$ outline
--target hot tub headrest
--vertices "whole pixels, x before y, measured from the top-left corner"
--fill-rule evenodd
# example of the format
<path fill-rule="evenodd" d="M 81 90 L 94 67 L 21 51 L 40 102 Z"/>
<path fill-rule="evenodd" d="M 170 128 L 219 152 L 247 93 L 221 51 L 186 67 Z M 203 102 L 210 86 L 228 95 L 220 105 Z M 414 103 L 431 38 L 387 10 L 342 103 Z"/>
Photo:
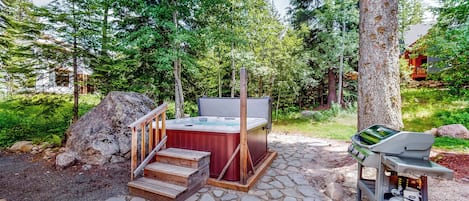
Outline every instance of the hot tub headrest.
<path fill-rule="evenodd" d="M 199 97 L 198 100 L 198 110 L 199 116 L 209 116 L 232 117 L 240 117 L 240 98 L 223 98 L 203 97 Z M 267 128 L 270 132 L 272 123 L 272 103 L 270 97 L 265 97 L 261 98 L 247 98 L 247 116 L 257 118 L 263 118 L 267 120 Z"/>

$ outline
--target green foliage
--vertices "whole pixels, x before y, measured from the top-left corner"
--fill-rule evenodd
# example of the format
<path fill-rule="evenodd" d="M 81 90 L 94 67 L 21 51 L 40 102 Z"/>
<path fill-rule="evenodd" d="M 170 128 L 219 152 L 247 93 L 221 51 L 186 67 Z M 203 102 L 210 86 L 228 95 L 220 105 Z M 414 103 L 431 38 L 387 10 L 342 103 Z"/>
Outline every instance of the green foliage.
<path fill-rule="evenodd" d="M 436 58 L 440 60 L 431 64 L 433 67 L 437 67 L 442 70 L 439 74 L 442 80 L 449 84 L 452 94 L 459 95 L 465 95 L 467 96 L 469 89 L 467 88 L 469 84 L 469 57 L 469 36 L 469 2 L 465 0 L 448 0 L 443 2 L 442 7 L 437 9 L 438 15 L 437 24 L 430 29 L 428 35 L 414 48 L 422 50 L 428 56 Z"/>
<path fill-rule="evenodd" d="M 35 95 L 19 95 L 11 97 L 7 100 L 0 101 L 0 147 L 8 146 L 17 141 L 22 140 L 31 140 L 41 142 L 46 141 L 55 145 L 60 145 L 66 129 L 69 127 L 72 114 L 72 107 L 71 96 L 44 94 L 39 94 Z M 80 106 L 80 110 L 82 114 L 92 108 L 97 103 L 96 98 L 88 97 L 89 102 L 83 102 Z"/>
<path fill-rule="evenodd" d="M 2 0 L 0 8 L 1 9 L 0 16 L 0 79 L 2 79 L 1 88 L 6 88 L 8 93 L 12 93 L 22 89 L 34 86 L 34 71 L 38 64 L 34 52 L 37 47 L 36 42 L 42 29 L 42 24 L 39 23 L 36 14 L 36 9 L 30 1 L 24 0 Z"/>
<path fill-rule="evenodd" d="M 198 107 L 196 103 L 194 102 L 187 101 L 183 104 L 185 105 L 184 110 L 185 108 L 185 114 L 187 114 L 191 117 L 198 116 Z M 175 103 L 173 102 L 168 102 L 168 110 L 166 111 L 166 115 L 168 119 L 174 119 L 175 117 Z"/>
<path fill-rule="evenodd" d="M 399 64 L 400 80 L 400 85 L 402 86 L 406 86 L 411 80 L 412 69 L 410 67 L 408 63 L 408 60 L 401 57 L 399 60 Z"/>
<path fill-rule="evenodd" d="M 422 7 L 422 2 L 419 0 L 400 0 L 398 4 L 398 19 L 399 29 L 398 27 L 399 35 L 399 40 L 401 41 L 400 46 L 401 44 L 400 50 L 404 51 L 404 33 L 408 30 L 411 25 L 413 25 L 421 23 L 424 15 L 424 11 Z"/>
<path fill-rule="evenodd" d="M 402 112 L 405 130 L 417 131 L 421 132 L 447 124 L 462 124 L 469 127 L 468 120 L 469 96 L 454 96 L 448 90 L 434 89 L 404 89 L 401 91 L 402 99 Z"/>
<path fill-rule="evenodd" d="M 439 111 L 434 114 L 435 119 L 438 119 L 438 123 L 442 125 L 455 124 L 462 124 L 467 128 L 469 128 L 469 107 L 464 108 L 466 109 L 462 109 L 450 111 Z"/>
<path fill-rule="evenodd" d="M 448 137 L 436 137 L 433 146 L 441 149 L 461 151 L 468 152 L 469 150 L 469 140 L 464 139 L 460 139 Z"/>
<path fill-rule="evenodd" d="M 303 56 L 308 69 L 301 80 L 302 84 L 300 94 L 301 101 L 305 107 L 313 107 L 318 104 L 324 103 L 323 99 L 328 93 L 326 85 L 329 82 L 327 74 L 331 69 L 336 75 L 341 64 L 341 57 L 343 57 L 343 73 L 356 70 L 358 66 L 358 29 L 359 15 L 357 2 L 352 0 L 329 0 L 321 1 L 299 0 L 292 0 L 291 5 L 292 23 L 296 30 L 302 33 L 305 48 Z M 344 87 L 345 93 L 356 93 L 356 88 L 352 88 Z M 344 86 L 349 86 L 346 79 Z"/>

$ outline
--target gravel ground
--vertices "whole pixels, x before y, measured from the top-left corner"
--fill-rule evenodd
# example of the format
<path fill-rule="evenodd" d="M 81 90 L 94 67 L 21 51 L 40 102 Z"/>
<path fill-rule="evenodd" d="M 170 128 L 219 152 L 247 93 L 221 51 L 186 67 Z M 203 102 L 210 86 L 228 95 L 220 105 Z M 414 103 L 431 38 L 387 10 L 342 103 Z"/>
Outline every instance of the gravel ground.
<path fill-rule="evenodd" d="M 129 171 L 129 164 L 125 163 L 115 164 L 103 167 L 91 166 L 90 170 L 84 170 L 81 163 L 64 170 L 56 170 L 51 161 L 45 161 L 37 155 L 27 154 L 17 154 L 0 151 L 0 201 L 2 198 L 8 201 L 89 201 L 105 200 L 112 196 L 126 194 L 128 193 L 126 183 L 130 180 Z"/>

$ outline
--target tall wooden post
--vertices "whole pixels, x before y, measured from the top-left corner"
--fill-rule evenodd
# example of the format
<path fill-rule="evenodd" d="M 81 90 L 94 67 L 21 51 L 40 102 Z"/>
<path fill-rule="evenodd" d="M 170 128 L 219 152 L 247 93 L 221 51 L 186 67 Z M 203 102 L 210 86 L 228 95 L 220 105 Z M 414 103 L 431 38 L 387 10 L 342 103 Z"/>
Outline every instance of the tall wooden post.
<path fill-rule="evenodd" d="M 242 184 L 246 184 L 247 180 L 247 166 L 248 160 L 247 156 L 248 152 L 247 137 L 247 72 L 245 68 L 241 68 L 240 75 L 240 181 Z"/>

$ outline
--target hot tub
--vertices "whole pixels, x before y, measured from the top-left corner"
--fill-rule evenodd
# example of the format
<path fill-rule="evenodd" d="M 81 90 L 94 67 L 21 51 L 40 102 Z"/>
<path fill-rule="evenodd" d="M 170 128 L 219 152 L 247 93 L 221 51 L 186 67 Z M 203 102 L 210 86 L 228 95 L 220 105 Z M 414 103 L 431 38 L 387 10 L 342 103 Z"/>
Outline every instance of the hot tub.
<path fill-rule="evenodd" d="M 215 117 L 201 116 L 188 118 L 169 120 L 166 121 L 166 133 L 168 137 L 166 148 L 178 148 L 203 151 L 211 152 L 210 165 L 210 177 L 217 178 L 240 142 L 240 119 L 236 117 Z M 267 134 L 268 132 L 266 128 L 267 120 L 263 118 L 247 118 L 248 141 L 248 145 L 252 160 L 255 166 L 259 163 L 267 153 Z M 233 181 L 238 181 L 240 176 L 240 171 L 239 152 L 229 167 L 223 179 Z"/>

